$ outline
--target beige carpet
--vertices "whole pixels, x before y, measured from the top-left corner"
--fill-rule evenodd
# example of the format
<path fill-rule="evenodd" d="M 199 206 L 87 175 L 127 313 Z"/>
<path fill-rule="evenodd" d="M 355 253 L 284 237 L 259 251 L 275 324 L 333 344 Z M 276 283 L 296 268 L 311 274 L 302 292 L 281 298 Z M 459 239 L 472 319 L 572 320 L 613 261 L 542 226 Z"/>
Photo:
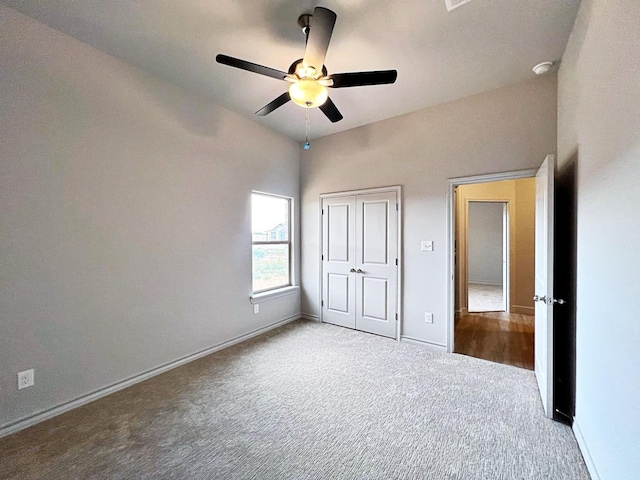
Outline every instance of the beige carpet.
<path fill-rule="evenodd" d="M 431 353 L 424 348 L 324 324 L 300 321 L 171 371 L 9 437 L 0 440 L 0 479 L 333 479 L 589 479 L 571 429 L 543 417 L 533 372 L 454 354 Z"/>
<path fill-rule="evenodd" d="M 501 285 L 493 285 L 473 283 L 468 283 L 468 312 L 491 312 L 504 311 L 503 300 L 503 291 Z"/>

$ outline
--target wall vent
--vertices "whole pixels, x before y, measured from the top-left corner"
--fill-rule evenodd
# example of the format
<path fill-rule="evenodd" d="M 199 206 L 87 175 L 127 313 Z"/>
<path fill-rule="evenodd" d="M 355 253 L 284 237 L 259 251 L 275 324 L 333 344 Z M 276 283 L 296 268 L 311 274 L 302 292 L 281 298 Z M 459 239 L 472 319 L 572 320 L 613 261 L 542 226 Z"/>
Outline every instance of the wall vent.
<path fill-rule="evenodd" d="M 449 12 L 456 8 L 461 6 L 471 1 L 472 0 L 445 0 L 446 7 Z"/>

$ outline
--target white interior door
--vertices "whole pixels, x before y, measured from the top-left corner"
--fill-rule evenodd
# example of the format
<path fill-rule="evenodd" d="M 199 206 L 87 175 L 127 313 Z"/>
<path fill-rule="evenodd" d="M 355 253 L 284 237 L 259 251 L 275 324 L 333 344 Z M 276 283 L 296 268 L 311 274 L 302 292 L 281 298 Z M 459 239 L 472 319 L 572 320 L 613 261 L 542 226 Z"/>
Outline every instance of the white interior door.
<path fill-rule="evenodd" d="M 397 249 L 397 225 L 396 194 L 392 192 L 362 195 L 356 197 L 356 293 L 356 329 L 384 336 L 396 337 Z"/>
<path fill-rule="evenodd" d="M 323 223 L 322 272 L 322 299 L 323 321 L 337 325 L 354 329 L 355 325 L 355 268 L 355 200 L 354 196 L 323 198 L 322 215 Z"/>
<path fill-rule="evenodd" d="M 535 250 L 535 373 L 540 392 L 546 417 L 553 417 L 553 258 L 554 185 L 555 164 L 553 156 L 548 156 L 536 174 Z"/>
<path fill-rule="evenodd" d="M 398 281 L 398 229 L 397 196 L 395 191 L 324 198 L 322 205 L 323 242 L 322 251 L 322 318 L 324 322 L 390 337 L 396 337 L 397 329 Z"/>

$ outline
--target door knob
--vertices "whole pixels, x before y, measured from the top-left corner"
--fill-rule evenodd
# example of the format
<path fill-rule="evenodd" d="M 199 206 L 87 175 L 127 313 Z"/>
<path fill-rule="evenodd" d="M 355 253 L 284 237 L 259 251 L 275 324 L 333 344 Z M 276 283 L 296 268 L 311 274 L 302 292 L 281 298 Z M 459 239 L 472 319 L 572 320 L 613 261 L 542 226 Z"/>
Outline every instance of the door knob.
<path fill-rule="evenodd" d="M 360 269 L 358 269 L 357 268 L 356 273 L 361 273 L 359 274 L 365 273 Z"/>
<path fill-rule="evenodd" d="M 554 304 L 562 305 L 566 304 L 566 301 L 562 299 L 551 298 Z"/>
<path fill-rule="evenodd" d="M 355 268 L 351 268 L 350 271 L 350 273 L 356 273 L 356 269 Z"/>
<path fill-rule="evenodd" d="M 534 295 L 533 300 L 537 302 L 547 303 L 547 298 L 546 296 L 542 296 Z"/>

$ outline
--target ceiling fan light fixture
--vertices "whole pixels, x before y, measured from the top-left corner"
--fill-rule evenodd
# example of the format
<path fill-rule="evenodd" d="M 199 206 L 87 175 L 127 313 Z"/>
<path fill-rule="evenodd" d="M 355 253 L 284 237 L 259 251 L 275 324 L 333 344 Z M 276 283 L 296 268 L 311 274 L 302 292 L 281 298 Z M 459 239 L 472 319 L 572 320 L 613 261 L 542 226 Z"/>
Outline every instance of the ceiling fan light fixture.
<path fill-rule="evenodd" d="M 296 74 L 299 79 L 312 79 L 310 78 L 316 79 L 318 75 L 317 76 L 317 71 L 314 67 L 310 66 L 308 67 L 304 67 L 301 62 L 296 69 Z"/>
<path fill-rule="evenodd" d="M 313 15 L 303 13 L 298 22 L 306 37 L 306 44 L 303 58 L 294 61 L 286 72 L 221 54 L 216 55 L 216 61 L 221 64 L 292 83 L 288 90 L 257 111 L 256 115 L 265 116 L 291 101 L 305 109 L 307 120 L 309 115 L 308 109 L 318 107 L 327 118 L 333 123 L 341 121 L 343 116 L 328 95 L 327 87 L 337 88 L 392 84 L 397 78 L 397 70 L 372 71 L 341 73 L 329 75 L 324 63 L 337 16 L 334 12 L 318 5 L 313 11 Z M 469 0 L 455 0 L 464 2 Z"/>
<path fill-rule="evenodd" d="M 314 80 L 303 79 L 289 86 L 289 94 L 292 101 L 298 105 L 305 108 L 313 108 L 321 106 L 327 101 L 328 95 L 328 89 Z"/>

